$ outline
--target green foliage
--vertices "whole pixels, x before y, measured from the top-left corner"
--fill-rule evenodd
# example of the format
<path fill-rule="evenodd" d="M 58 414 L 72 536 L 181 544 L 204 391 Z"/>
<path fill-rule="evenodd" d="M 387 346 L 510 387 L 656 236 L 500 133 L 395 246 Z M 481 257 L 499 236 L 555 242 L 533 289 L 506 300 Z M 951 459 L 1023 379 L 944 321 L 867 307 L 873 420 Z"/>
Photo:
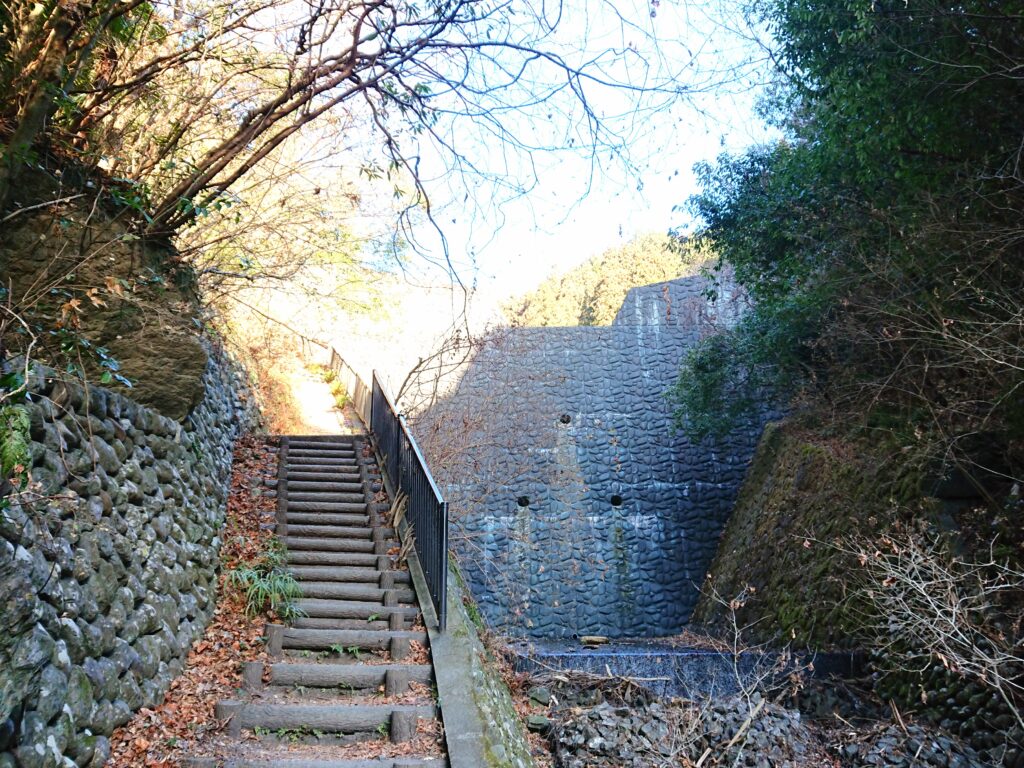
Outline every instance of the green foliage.
<path fill-rule="evenodd" d="M 116 204 L 130 210 L 148 222 L 153 221 L 148 212 L 152 206 L 150 191 L 146 184 L 127 179 L 114 179 L 120 184 L 111 189 L 110 195 Z"/>
<path fill-rule="evenodd" d="M 709 252 L 697 244 L 683 242 L 672 236 L 660 234 L 640 235 L 624 246 L 609 249 L 565 274 L 548 278 L 534 291 L 506 306 L 503 310 L 515 326 L 610 325 L 630 288 L 673 279 L 688 274 L 695 274 L 701 265 L 709 259 Z"/>
<path fill-rule="evenodd" d="M 962 436 L 983 434 L 1010 453 L 1016 450 L 1012 426 L 1022 413 L 1024 339 L 1018 287 L 1024 279 L 1024 189 L 1018 173 L 1024 93 L 1010 73 L 1024 63 L 1024 17 L 978 0 L 957 5 L 918 0 L 885 2 L 805 0 L 761 0 L 754 11 L 776 39 L 780 83 L 763 109 L 784 131 L 785 140 L 698 168 L 703 191 L 689 201 L 703 225 L 699 235 L 714 244 L 720 268 L 728 266 L 756 306 L 734 333 L 707 342 L 685 358 L 674 394 L 681 405 L 676 418 L 697 435 L 720 431 L 758 402 L 766 387 L 808 403 L 828 401 L 833 408 L 864 420 L 883 410 L 919 439 L 927 432 L 959 450 Z"/>
<path fill-rule="evenodd" d="M 106 386 L 115 382 L 132 389 L 132 381 L 120 373 L 121 367 L 119 361 L 112 356 L 108 348 L 95 344 L 85 337 L 77 327 L 62 327 L 52 328 L 47 331 L 40 327 L 40 332 L 44 333 L 56 343 L 55 358 L 61 362 L 64 372 L 75 376 L 86 377 L 86 372 L 82 368 L 82 364 L 99 371 L 98 383 Z"/>
<path fill-rule="evenodd" d="M 285 620 L 301 616 L 302 612 L 296 607 L 295 602 L 301 595 L 301 590 L 297 582 L 286 567 L 286 555 L 283 546 L 275 539 L 269 543 L 268 547 L 252 565 L 243 565 L 229 572 L 228 579 L 230 583 L 246 591 L 246 611 L 253 616 L 270 609 Z"/>
<path fill-rule="evenodd" d="M 330 367 L 319 364 L 313 364 L 308 366 L 310 371 L 319 376 L 328 385 L 336 406 L 339 409 L 343 409 L 350 401 L 350 396 L 343 382 L 337 378 L 337 372 Z"/>
<path fill-rule="evenodd" d="M 323 736 L 322 730 L 301 726 L 299 727 L 282 727 L 277 729 L 273 732 L 276 738 L 280 740 L 285 740 L 293 744 L 298 743 L 310 737 L 317 739 Z M 268 729 L 264 729 L 267 736 L 270 733 Z"/>
<path fill-rule="evenodd" d="M 346 386 L 339 380 L 335 379 L 329 382 L 329 388 L 335 402 L 336 408 L 343 409 L 347 405 L 350 399 Z"/>
<path fill-rule="evenodd" d="M 339 643 L 330 645 L 329 650 L 340 657 L 350 653 L 358 662 L 362 656 L 362 652 L 359 646 L 354 645 L 346 646 Z"/>
<path fill-rule="evenodd" d="M 19 476 L 14 481 L 17 486 L 23 483 L 26 476 L 24 471 L 30 463 L 29 446 L 30 419 L 26 407 L 20 404 L 10 404 L 0 407 L 0 478 L 9 478 L 13 473 Z"/>

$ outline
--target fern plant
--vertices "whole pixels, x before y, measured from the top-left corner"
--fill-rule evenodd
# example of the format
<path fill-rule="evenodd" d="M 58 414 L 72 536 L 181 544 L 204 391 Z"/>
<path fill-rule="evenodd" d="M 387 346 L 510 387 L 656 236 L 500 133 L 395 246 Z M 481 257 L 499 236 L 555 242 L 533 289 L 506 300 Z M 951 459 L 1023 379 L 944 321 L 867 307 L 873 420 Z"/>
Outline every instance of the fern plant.
<path fill-rule="evenodd" d="M 287 569 L 284 546 L 277 540 L 273 538 L 258 559 L 251 564 L 239 566 L 228 573 L 228 582 L 246 591 L 246 610 L 251 616 L 270 609 L 283 619 L 288 620 L 302 616 L 301 610 L 297 608 L 295 602 L 302 594 L 297 582 Z"/>
<path fill-rule="evenodd" d="M 26 407 L 17 403 L 0 407 L 0 479 L 5 479 L 17 474 L 12 478 L 12 484 L 19 488 L 24 482 L 26 477 L 24 470 L 28 465 L 30 459 L 29 450 L 30 420 Z"/>

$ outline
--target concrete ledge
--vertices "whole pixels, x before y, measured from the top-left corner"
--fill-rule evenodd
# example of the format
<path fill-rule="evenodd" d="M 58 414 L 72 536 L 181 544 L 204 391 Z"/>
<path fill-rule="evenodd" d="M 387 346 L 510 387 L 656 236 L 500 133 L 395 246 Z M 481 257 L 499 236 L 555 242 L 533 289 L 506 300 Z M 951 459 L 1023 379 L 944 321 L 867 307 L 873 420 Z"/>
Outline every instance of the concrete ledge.
<path fill-rule="evenodd" d="M 416 591 L 420 601 L 430 640 L 435 680 L 444 727 L 450 768 L 532 768 L 533 764 L 528 744 L 524 738 L 507 689 L 495 670 L 486 666 L 487 654 L 463 605 L 461 579 L 449 567 L 448 582 L 448 610 L 447 631 L 440 633 L 420 564 L 414 553 L 408 561 Z"/>
<path fill-rule="evenodd" d="M 420 562 L 414 550 L 408 558 L 409 570 L 428 634 L 439 707 L 444 728 L 450 768 L 534 768 L 529 746 L 524 737 L 507 688 L 494 670 L 485 665 L 487 654 L 463 603 L 463 581 L 449 565 L 447 601 L 447 628 L 444 633 L 438 632 L 438 622 Z M 383 471 L 381 476 L 390 499 L 396 498 L 396 491 Z M 397 531 L 401 540 L 405 542 L 409 526 L 404 521 Z M 380 455 L 376 452 L 378 467 L 383 465 Z"/>
<path fill-rule="evenodd" d="M 852 678 L 863 673 L 866 659 L 863 654 L 834 652 L 830 653 L 797 652 L 787 653 L 769 650 L 748 650 L 735 653 L 679 645 L 653 638 L 613 642 L 593 648 L 584 648 L 576 641 L 526 641 L 511 644 L 517 671 L 533 674 L 544 674 L 556 671 L 575 671 L 601 676 L 610 675 L 632 679 L 661 697 L 680 697 L 692 700 L 729 697 L 767 677 L 781 680 L 793 674 L 817 678 Z"/>

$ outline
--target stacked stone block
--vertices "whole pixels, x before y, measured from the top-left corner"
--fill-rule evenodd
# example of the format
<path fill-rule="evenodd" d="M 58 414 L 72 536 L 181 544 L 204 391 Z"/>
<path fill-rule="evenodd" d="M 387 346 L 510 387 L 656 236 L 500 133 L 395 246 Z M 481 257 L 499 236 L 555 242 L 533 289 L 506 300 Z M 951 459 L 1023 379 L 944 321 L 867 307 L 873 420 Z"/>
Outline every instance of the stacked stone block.
<path fill-rule="evenodd" d="M 250 416 L 238 399 L 238 380 L 226 362 L 212 354 L 204 379 L 205 400 L 180 424 L 113 392 L 60 380 L 39 371 L 30 383 L 32 485 L 29 492 L 7 498 L 0 519 L 0 768 L 102 765 L 109 753 L 108 736 L 139 708 L 159 703 L 214 609 L 219 547 L 234 438 Z"/>

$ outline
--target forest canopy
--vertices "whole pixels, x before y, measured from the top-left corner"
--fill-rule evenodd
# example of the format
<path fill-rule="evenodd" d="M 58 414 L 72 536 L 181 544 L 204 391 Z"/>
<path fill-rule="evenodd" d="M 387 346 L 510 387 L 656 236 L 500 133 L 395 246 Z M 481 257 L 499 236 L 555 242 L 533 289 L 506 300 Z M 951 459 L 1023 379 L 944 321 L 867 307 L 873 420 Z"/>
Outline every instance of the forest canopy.
<path fill-rule="evenodd" d="M 14 0 L 0 5 L 0 247 L 11 254 L 0 293 L 0 361 L 30 350 L 42 361 L 78 376 L 95 357 L 103 383 L 127 384 L 133 374 L 115 368 L 131 345 L 121 328 L 91 315 L 132 313 L 140 326 L 154 307 L 139 300 L 143 291 L 163 295 L 165 284 L 180 289 L 183 303 L 202 304 L 202 317 L 188 317 L 181 332 L 192 333 L 217 316 L 220 334 L 289 315 L 289 308 L 271 306 L 270 295 L 289 293 L 287 306 L 321 306 L 325 315 L 374 304 L 367 288 L 381 271 L 397 271 L 417 244 L 430 243 L 416 253 L 457 281 L 431 193 L 451 197 L 453 187 L 489 185 L 511 199 L 537 182 L 536 153 L 561 152 L 628 165 L 629 139 L 644 122 L 697 87 L 690 78 L 683 82 L 684 63 L 666 55 L 644 0 L 625 11 L 608 2 L 600 15 L 570 5 L 481 0 L 294 3 L 288 0 L 94 0 L 40 3 Z M 38 257 L 30 250 L 42 231 L 51 248 Z"/>
<path fill-rule="evenodd" d="M 534 290 L 505 306 L 505 314 L 514 326 L 598 326 L 611 324 L 629 290 L 636 287 L 664 281 L 694 273 L 711 258 L 708 250 L 669 235 L 649 233 L 636 237 L 624 245 L 608 249 L 566 273 L 549 277 Z"/>
<path fill-rule="evenodd" d="M 952 5 L 925 0 L 866 1 L 770 0 L 758 3 L 754 12 L 773 37 L 776 83 L 762 110 L 783 132 L 777 143 L 722 157 L 699 168 L 703 188 L 688 204 L 701 223 L 699 236 L 714 243 L 720 267 L 728 266 L 757 305 L 737 329 L 696 349 L 684 362 L 676 389 L 679 422 L 698 435 L 727 429 L 731 418 L 755 406 L 770 390 L 796 393 L 792 406 L 826 407 L 833 414 L 869 430 L 883 429 L 941 459 L 985 464 L 985 471 L 1020 478 L 1024 424 L 1024 319 L 1020 291 L 1024 278 L 1024 131 L 1019 116 L 1024 113 L 1024 5 L 980 0 Z"/>

